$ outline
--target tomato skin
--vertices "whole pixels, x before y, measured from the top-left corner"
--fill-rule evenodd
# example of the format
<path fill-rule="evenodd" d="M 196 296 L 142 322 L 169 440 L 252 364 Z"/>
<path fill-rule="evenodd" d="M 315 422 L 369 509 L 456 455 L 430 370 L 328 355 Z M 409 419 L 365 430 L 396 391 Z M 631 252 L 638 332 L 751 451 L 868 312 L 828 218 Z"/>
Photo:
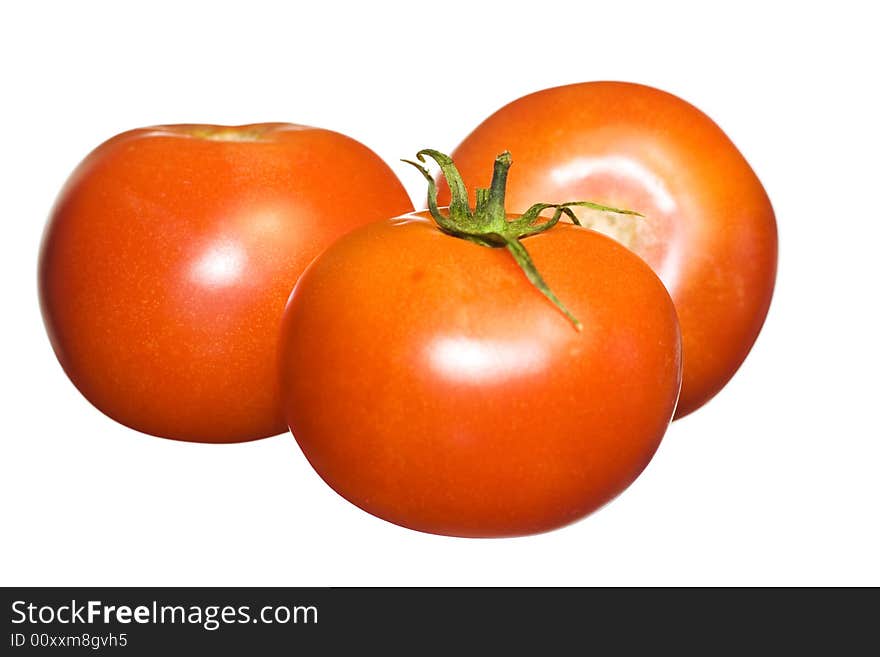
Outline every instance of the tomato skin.
<path fill-rule="evenodd" d="M 44 235 L 39 266 L 40 301 L 50 340 L 66 373 L 83 395 L 105 414 L 137 430 L 165 438 L 216 443 L 252 440 L 286 431 L 276 373 L 278 328 L 284 305 L 299 274 L 317 254 L 339 236 L 363 223 L 411 210 L 410 200 L 394 174 L 373 152 L 352 139 L 330 131 L 286 124 L 260 124 L 248 126 L 164 126 L 135 130 L 114 137 L 94 150 L 72 174 L 56 203 Z"/>
<path fill-rule="evenodd" d="M 523 241 L 546 282 L 583 323 L 582 333 L 529 282 L 506 250 L 485 247 L 441 233 L 424 212 L 363 227 L 342 238 L 315 260 L 298 282 L 284 312 L 280 356 L 284 408 L 293 434 L 315 470 L 338 493 L 366 511 L 399 525 L 426 532 L 471 537 L 515 536 L 551 530 L 585 516 L 625 489 L 650 461 L 673 414 L 680 385 L 680 337 L 674 307 L 661 282 L 642 261 L 604 235 L 566 224 Z"/>
<path fill-rule="evenodd" d="M 468 187 L 485 186 L 495 153 L 510 149 L 515 162 L 508 179 L 507 208 L 520 213 L 537 200 L 557 202 L 586 198 L 610 205 L 639 211 L 647 216 L 637 226 L 624 219 L 616 225 L 597 215 L 595 228 L 619 239 L 647 261 L 666 284 L 678 311 L 683 339 L 683 385 L 676 418 L 698 409 L 723 388 L 747 356 L 765 320 L 775 283 L 777 256 L 777 232 L 774 212 L 764 188 L 740 152 L 715 123 L 696 108 L 671 94 L 642 85 L 616 82 L 591 82 L 543 90 L 511 102 L 484 121 L 451 154 Z M 441 180 L 439 202 L 448 202 L 448 187 Z M 580 218 L 589 223 L 590 215 L 585 210 Z"/>

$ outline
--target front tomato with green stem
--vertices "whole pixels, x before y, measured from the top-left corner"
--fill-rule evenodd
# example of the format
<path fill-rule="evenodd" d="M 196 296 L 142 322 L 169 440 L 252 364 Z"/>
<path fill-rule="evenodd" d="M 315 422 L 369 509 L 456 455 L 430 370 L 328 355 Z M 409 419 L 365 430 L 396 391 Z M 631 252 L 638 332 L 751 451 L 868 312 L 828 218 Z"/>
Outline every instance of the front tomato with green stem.
<path fill-rule="evenodd" d="M 585 516 L 624 490 L 650 461 L 672 416 L 680 388 L 680 335 L 675 311 L 664 286 L 643 261 L 609 238 L 559 219 L 581 204 L 607 212 L 620 211 L 583 202 L 535 205 L 522 216 L 504 212 L 505 181 L 511 158 L 506 152 L 496 159 L 491 187 L 477 191 L 474 209 L 451 159 L 435 151 L 420 151 L 438 162 L 454 193 L 448 209 L 437 208 L 434 182 L 420 163 L 412 162 L 429 180 L 430 210 L 371 224 L 344 236 L 313 262 L 296 285 L 285 310 L 280 344 L 281 390 L 288 423 L 308 460 L 333 490 L 368 512 L 405 527 L 440 534 L 475 537 L 515 536 L 551 530 Z M 538 217 L 541 211 L 556 208 L 551 218 Z"/>

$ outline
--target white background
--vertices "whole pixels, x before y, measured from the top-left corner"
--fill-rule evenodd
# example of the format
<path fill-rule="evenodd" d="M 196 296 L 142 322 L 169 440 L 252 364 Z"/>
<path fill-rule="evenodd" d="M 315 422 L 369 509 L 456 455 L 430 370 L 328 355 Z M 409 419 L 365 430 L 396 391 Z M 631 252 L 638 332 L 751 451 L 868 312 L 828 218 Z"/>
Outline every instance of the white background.
<path fill-rule="evenodd" d="M 263 3 L 252 0 L 237 4 L 183 3 L 6 2 L 0 10 L 0 115 L 2 122 L 0 218 L 2 455 L 0 459 L 0 583 L 7 585 L 527 585 L 880 584 L 878 377 L 878 244 L 880 233 L 876 16 L 868 3 L 790 3 L 570 2 L 358 2 Z M 525 93 L 555 85 L 597 79 L 637 80 L 681 95 L 714 118 L 745 154 L 767 188 L 778 215 L 781 248 L 778 286 L 765 329 L 747 362 L 726 389 L 703 410 L 673 425 L 646 473 L 616 501 L 576 525 L 535 537 L 501 540 L 464 540 L 420 534 L 377 520 L 339 498 L 312 472 L 290 435 L 235 446 L 203 446 L 145 437 L 114 423 L 87 404 L 61 372 L 46 337 L 36 302 L 36 259 L 43 222 L 65 177 L 91 148 L 124 129 L 160 123 L 289 121 L 336 129 L 372 146 L 398 172 L 418 204 L 424 195 L 423 179 L 397 160 L 427 146 L 449 151 L 487 114 Z"/>

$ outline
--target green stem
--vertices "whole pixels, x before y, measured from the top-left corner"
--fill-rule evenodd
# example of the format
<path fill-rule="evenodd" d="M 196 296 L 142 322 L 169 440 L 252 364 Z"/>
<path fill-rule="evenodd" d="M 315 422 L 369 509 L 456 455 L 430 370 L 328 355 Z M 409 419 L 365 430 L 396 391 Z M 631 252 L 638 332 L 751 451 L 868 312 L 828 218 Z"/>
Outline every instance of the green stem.
<path fill-rule="evenodd" d="M 508 172 L 511 165 L 511 157 L 509 152 L 506 151 L 497 157 L 494 164 L 493 175 L 490 186 L 488 195 L 488 199 L 485 210 L 490 222 L 506 222 L 505 200 Z"/>
<path fill-rule="evenodd" d="M 509 151 L 502 153 L 495 160 L 492 179 L 489 189 L 476 189 L 476 207 L 472 210 L 469 204 L 466 187 L 450 156 L 431 149 L 422 149 L 416 156 L 418 161 L 402 160 L 418 169 L 428 182 L 428 205 L 430 214 L 442 231 L 452 236 L 468 240 L 485 247 L 506 248 L 533 286 L 557 307 L 569 320 L 578 331 L 582 331 L 582 324 L 557 297 L 542 278 L 521 240 L 553 228 L 565 214 L 574 224 L 581 225 L 571 207 L 586 207 L 601 211 L 640 216 L 637 212 L 622 210 L 586 201 L 576 201 L 559 204 L 538 203 L 529 208 L 521 217 L 508 220 L 505 208 L 507 175 L 512 162 Z M 436 182 L 424 166 L 426 155 L 438 164 L 449 186 L 451 199 L 446 215 L 438 208 Z M 540 213 L 549 209 L 556 210 L 551 218 L 539 221 Z"/>

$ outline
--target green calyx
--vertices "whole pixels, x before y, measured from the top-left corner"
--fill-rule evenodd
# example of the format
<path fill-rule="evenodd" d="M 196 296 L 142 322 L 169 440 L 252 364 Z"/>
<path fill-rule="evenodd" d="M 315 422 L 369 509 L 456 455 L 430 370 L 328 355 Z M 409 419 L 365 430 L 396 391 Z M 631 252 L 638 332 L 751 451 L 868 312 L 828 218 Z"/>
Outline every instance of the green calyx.
<path fill-rule="evenodd" d="M 508 219 L 505 209 L 505 200 L 507 176 L 511 163 L 510 152 L 504 152 L 495 159 L 492 180 L 489 189 L 476 189 L 476 208 L 470 208 L 467 190 L 461 176 L 450 157 L 433 149 L 423 149 L 416 154 L 418 161 L 402 160 L 417 168 L 428 182 L 428 203 L 430 214 L 440 229 L 449 235 L 470 241 L 482 246 L 507 249 L 530 282 L 567 317 L 578 331 L 582 330 L 582 325 L 556 296 L 540 275 L 521 240 L 553 228 L 564 215 L 577 225 L 581 225 L 571 207 L 584 207 L 612 213 L 642 216 L 636 212 L 614 208 L 586 201 L 576 201 L 557 204 L 536 203 L 518 218 Z M 426 156 L 434 160 L 439 166 L 449 186 L 451 198 L 446 215 L 438 208 L 436 182 L 423 164 Z M 551 218 L 540 217 L 541 212 L 554 208 Z"/>

